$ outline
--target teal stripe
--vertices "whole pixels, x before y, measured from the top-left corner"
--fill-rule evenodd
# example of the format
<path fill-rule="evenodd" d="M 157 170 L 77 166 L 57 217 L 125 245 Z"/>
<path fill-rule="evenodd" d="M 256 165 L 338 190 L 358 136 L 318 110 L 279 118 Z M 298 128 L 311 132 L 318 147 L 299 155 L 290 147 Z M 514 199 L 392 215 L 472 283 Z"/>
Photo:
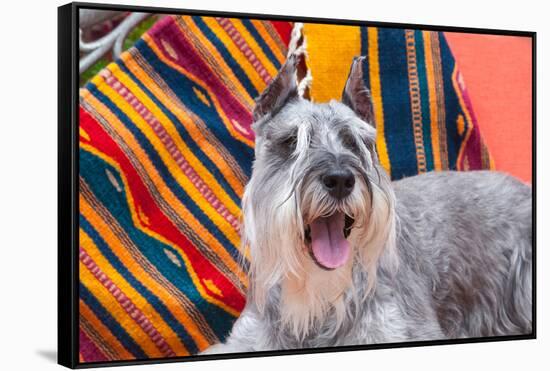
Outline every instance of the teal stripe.
<path fill-rule="evenodd" d="M 418 30 L 415 30 L 414 35 L 415 35 L 416 55 L 421 104 L 422 118 L 423 140 L 426 157 L 426 166 L 428 171 L 434 170 L 433 152 L 431 136 L 431 116 L 429 100 L 429 95 L 425 59 L 425 52 L 422 31 Z"/>
<path fill-rule="evenodd" d="M 136 140 L 155 166 L 161 177 L 165 183 L 182 204 L 190 211 L 201 224 L 211 232 L 214 236 L 227 250 L 233 256 L 239 260 L 241 254 L 237 247 L 230 241 L 222 231 L 221 228 L 216 225 L 212 219 L 212 215 L 207 214 L 197 203 L 195 203 L 188 193 L 176 179 L 173 173 L 163 161 L 151 142 L 145 135 L 123 111 L 94 85 L 91 82 L 87 87 L 90 93 L 108 108 L 124 125 L 133 135 Z"/>
<path fill-rule="evenodd" d="M 259 33 L 256 28 L 253 24 L 249 19 L 241 19 L 243 25 L 249 32 L 254 39 L 258 44 L 264 53 L 274 66 L 278 69 L 282 66 L 281 65 L 273 53 L 268 45 L 263 38 Z"/>
<path fill-rule="evenodd" d="M 222 338 L 229 330 L 234 319 L 232 315 L 215 305 L 205 300 L 195 286 L 183 261 L 179 260 L 180 266 L 175 265 L 169 257 L 162 252 L 166 249 L 178 257 L 178 252 L 173 248 L 145 234 L 135 226 L 127 202 L 126 188 L 118 193 L 112 186 L 104 171 L 99 176 L 96 169 L 107 169 L 116 177 L 119 184 L 123 183 L 116 169 L 98 157 L 84 150 L 80 151 L 81 174 L 94 195 L 116 220 L 145 258 L 170 282 L 178 288 L 201 312 L 210 314 L 209 323 L 218 337 Z M 157 296 L 143 285 L 138 277 L 134 277 L 111 250 L 87 220 L 81 216 L 81 226 L 92 238 L 102 253 L 117 270 L 157 311 L 182 340 L 188 349 L 193 352 L 198 349 L 194 341 L 189 335 L 178 320 L 174 318 Z"/>
<path fill-rule="evenodd" d="M 135 357 L 139 359 L 148 358 L 145 352 L 116 320 L 109 312 L 87 288 L 82 282 L 80 282 L 79 289 L 79 296 L 101 321 L 105 325 L 107 326 L 112 333 L 120 342 L 124 347 L 127 350 Z"/>
<path fill-rule="evenodd" d="M 250 80 L 242 68 L 222 42 L 204 21 L 201 16 L 191 16 L 197 26 L 216 48 L 222 56 L 224 60 L 235 74 L 243 85 L 251 97 L 255 97 L 259 95 L 259 93 Z"/>
<path fill-rule="evenodd" d="M 121 69 L 155 104 L 170 120 L 174 125 L 178 133 L 190 150 L 212 174 L 226 193 L 236 204 L 240 204 L 240 198 L 233 189 L 226 178 L 222 173 L 220 168 L 206 155 L 205 151 L 196 140 L 189 132 L 182 121 L 177 118 L 172 111 L 161 102 L 157 98 L 142 81 L 139 80 L 134 74 L 122 61 L 118 61 L 117 63 Z M 208 116 L 199 112 L 198 115 L 196 107 L 204 103 L 189 91 L 186 91 L 188 98 L 185 103 L 187 108 L 192 107 L 192 112 L 202 119 L 208 117 L 210 124 L 214 122 Z M 213 126 L 221 127 L 227 130 L 221 122 L 214 125 L 206 125 L 211 134 Z M 241 170 L 244 174 L 244 170 L 240 167 L 236 159 L 235 162 L 238 167 L 237 171 Z M 202 88 L 194 86 L 198 89 Z"/>
<path fill-rule="evenodd" d="M 391 178 L 395 180 L 417 174 L 416 149 L 414 139 L 408 80 L 408 69 L 405 37 L 404 30 L 379 28 L 378 33 L 379 43 L 379 60 L 382 97 L 384 116 L 384 128 L 386 141 L 391 167 Z"/>
<path fill-rule="evenodd" d="M 171 91 L 175 93 L 178 97 L 184 97 L 184 104 L 206 123 L 209 129 L 227 149 L 237 161 L 247 176 L 251 176 L 252 162 L 254 154 L 254 150 L 244 143 L 234 137 L 223 123 L 220 114 L 216 108 L 207 106 L 192 92 L 194 87 L 202 91 L 202 89 L 184 75 L 170 67 L 160 60 L 155 52 L 145 42 L 138 42 L 135 46 L 148 63 L 168 85 Z M 211 170 L 216 172 L 216 167 L 212 164 L 207 156 L 202 156 L 201 161 Z M 193 151 L 193 153 L 201 153 L 195 149 L 198 144 L 194 144 L 194 138 L 189 137 L 187 143 Z M 234 200 L 239 198 L 232 191 L 228 184 L 226 190 L 230 195 L 234 194 Z M 220 173 L 215 175 L 217 179 L 224 179 Z"/>
<path fill-rule="evenodd" d="M 369 66 L 368 49 L 369 45 L 368 44 L 368 27 L 361 27 L 360 30 L 361 51 L 361 55 L 366 57 L 363 63 L 363 78 L 365 86 L 371 91 L 370 80 Z"/>
<path fill-rule="evenodd" d="M 460 114 L 463 114 L 457 94 L 454 90 L 452 82 L 452 74 L 454 69 L 455 63 L 454 59 L 443 33 L 439 32 L 440 49 L 442 69 L 446 116 L 446 138 L 448 153 L 449 168 L 456 170 L 458 153 L 460 149 L 461 137 L 458 133 L 457 123 L 457 119 Z"/>
<path fill-rule="evenodd" d="M 153 292 L 146 288 L 128 269 L 118 258 L 103 239 L 99 233 L 81 213 L 79 221 L 80 228 L 89 236 L 104 256 L 118 273 L 156 310 L 167 324 L 176 334 L 190 352 L 197 352 L 198 348 L 194 341 L 181 324 L 171 313 L 168 309 Z"/>

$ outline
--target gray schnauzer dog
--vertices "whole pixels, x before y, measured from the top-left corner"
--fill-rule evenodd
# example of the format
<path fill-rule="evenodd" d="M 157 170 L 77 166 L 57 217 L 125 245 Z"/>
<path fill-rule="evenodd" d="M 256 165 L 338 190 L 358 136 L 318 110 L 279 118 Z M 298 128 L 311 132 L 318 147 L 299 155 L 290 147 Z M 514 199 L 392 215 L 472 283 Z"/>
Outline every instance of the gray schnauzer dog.
<path fill-rule="evenodd" d="M 363 83 L 362 56 L 354 60 L 340 102 L 315 104 L 300 95 L 296 69 L 303 56 L 297 52 L 291 54 L 275 79 L 257 100 L 254 112 L 256 141 L 253 171 L 242 201 L 243 213 L 242 244 L 250 249 L 249 286 L 247 304 L 225 342 L 210 347 L 203 354 L 273 350 L 522 334 L 532 333 L 532 246 L 531 188 L 509 176 L 487 171 L 427 173 L 392 183 L 378 160 L 375 144 L 376 131 L 370 93 Z"/>

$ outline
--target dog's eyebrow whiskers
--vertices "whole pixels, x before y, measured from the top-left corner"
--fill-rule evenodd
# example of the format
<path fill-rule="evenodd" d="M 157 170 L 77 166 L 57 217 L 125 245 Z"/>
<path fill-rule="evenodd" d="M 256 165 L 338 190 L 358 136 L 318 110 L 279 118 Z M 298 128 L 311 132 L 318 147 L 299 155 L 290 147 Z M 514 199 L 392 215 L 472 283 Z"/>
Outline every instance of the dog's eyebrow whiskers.
<path fill-rule="evenodd" d="M 289 193 L 279 205 L 277 205 L 277 208 L 281 207 L 284 204 L 294 195 L 296 195 L 296 191 L 301 185 L 302 179 L 300 179 L 294 176 L 294 172 L 292 169 L 291 174 L 291 179 L 292 181 Z M 297 198 L 296 196 L 295 199 Z"/>

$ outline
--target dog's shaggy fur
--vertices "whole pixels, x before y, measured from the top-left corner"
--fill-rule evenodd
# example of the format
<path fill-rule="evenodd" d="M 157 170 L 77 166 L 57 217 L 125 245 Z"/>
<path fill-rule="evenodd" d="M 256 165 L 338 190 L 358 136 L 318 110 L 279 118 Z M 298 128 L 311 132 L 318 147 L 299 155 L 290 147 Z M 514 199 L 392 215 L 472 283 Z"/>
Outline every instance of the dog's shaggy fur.
<path fill-rule="evenodd" d="M 243 199 L 244 224 L 242 230 L 243 245 L 250 249 L 250 285 L 246 307 L 225 342 L 209 348 L 205 353 L 240 352 L 503 335 L 531 333 L 531 242 L 531 188 L 501 173 L 483 171 L 463 173 L 453 172 L 429 173 L 392 183 L 379 163 L 375 147 L 376 132 L 369 91 L 364 87 L 361 58 L 354 59 L 341 102 L 315 104 L 299 96 L 296 70 L 302 54 L 298 51 L 290 55 L 277 77 L 259 98 L 255 109 L 256 155 L 252 175 Z M 313 245 L 313 222 L 346 217 L 345 232 L 351 252 L 343 262 L 323 259 Z M 330 169 L 345 170 L 354 175 L 348 195 L 334 197 L 323 178 Z M 346 255 L 335 251 L 338 258 Z"/>

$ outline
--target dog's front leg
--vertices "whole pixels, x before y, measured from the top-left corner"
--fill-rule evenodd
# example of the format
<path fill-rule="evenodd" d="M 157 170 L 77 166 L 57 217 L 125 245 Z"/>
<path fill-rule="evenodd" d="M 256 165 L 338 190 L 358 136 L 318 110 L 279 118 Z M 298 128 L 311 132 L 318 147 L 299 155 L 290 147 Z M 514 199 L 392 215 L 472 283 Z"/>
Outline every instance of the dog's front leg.
<path fill-rule="evenodd" d="M 222 343 L 215 344 L 200 353 L 200 355 L 209 354 L 238 353 L 265 350 L 272 348 L 269 344 L 269 340 L 265 325 L 255 310 L 245 309 L 235 323 L 226 341 Z"/>

